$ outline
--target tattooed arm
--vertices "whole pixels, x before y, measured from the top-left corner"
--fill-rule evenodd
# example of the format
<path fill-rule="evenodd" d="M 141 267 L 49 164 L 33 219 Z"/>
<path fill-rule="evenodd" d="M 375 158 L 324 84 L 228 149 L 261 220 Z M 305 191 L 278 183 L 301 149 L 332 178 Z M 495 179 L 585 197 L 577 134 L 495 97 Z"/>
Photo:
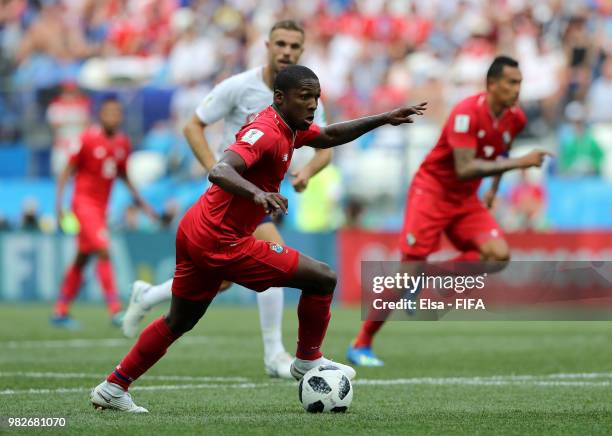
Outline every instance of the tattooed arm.
<path fill-rule="evenodd" d="M 467 180 L 480 177 L 499 175 L 507 171 L 521 168 L 540 167 L 544 161 L 544 157 L 551 154 L 548 152 L 540 150 L 534 150 L 523 156 L 518 158 L 510 158 L 492 161 L 476 158 L 476 148 L 457 147 L 453 149 L 455 170 L 460 180 Z"/>

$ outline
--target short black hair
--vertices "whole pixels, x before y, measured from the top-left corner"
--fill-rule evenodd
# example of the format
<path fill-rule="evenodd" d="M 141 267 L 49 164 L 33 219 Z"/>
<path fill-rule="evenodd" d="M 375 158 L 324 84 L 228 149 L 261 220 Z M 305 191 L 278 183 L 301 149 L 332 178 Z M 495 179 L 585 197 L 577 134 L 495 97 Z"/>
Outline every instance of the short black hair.
<path fill-rule="evenodd" d="M 291 65 L 280 71 L 276 76 L 273 87 L 274 91 L 279 90 L 286 92 L 291 89 L 295 89 L 299 87 L 301 82 L 307 80 L 314 80 L 318 82 L 318 78 L 314 72 L 307 67 L 300 65 Z"/>
<path fill-rule="evenodd" d="M 101 107 L 107 103 L 114 102 L 121 104 L 120 98 L 117 94 L 112 92 L 108 92 L 108 93 L 103 94 L 100 100 L 99 106 Z"/>
<path fill-rule="evenodd" d="M 486 77 L 487 81 L 492 80 L 499 79 L 502 75 L 504 66 L 518 68 L 519 64 L 516 60 L 510 57 L 501 55 L 495 58 L 489 68 Z"/>
<path fill-rule="evenodd" d="M 282 20 L 276 22 L 271 28 L 269 32 L 270 36 L 275 30 L 280 29 L 295 31 L 300 32 L 303 36 L 305 33 L 304 28 L 297 22 L 293 20 Z"/>

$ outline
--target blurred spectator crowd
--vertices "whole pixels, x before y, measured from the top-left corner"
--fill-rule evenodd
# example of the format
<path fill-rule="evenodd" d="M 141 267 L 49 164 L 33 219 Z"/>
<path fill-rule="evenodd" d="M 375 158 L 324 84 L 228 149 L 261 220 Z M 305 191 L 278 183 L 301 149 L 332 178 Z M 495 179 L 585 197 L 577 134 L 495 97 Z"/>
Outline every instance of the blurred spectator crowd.
<path fill-rule="evenodd" d="M 78 145 L 78 133 L 91 119 L 97 96 L 108 88 L 120 93 L 127 109 L 126 127 L 138 151 L 131 165 L 141 187 L 169 178 L 180 181 L 200 179 L 204 175 L 181 136 L 180 129 L 204 95 L 220 80 L 264 62 L 267 31 L 277 19 L 291 18 L 302 22 L 306 30 L 305 51 L 300 61 L 318 73 L 329 123 L 420 101 L 430 102 L 425 119 L 407 128 L 383 128 L 337 150 L 333 161 L 339 177 L 329 177 L 330 201 L 344 207 L 346 217 L 321 224 L 320 231 L 342 224 L 395 229 L 400 221 L 405 189 L 422 158 L 436 141 L 439 129 L 452 104 L 484 87 L 485 70 L 496 53 L 516 56 L 523 74 L 521 104 L 530 118 L 528 128 L 516 144 L 517 153 L 536 145 L 556 150 L 557 157 L 543 172 L 509 174 L 495 211 L 509 229 L 545 229 L 546 179 L 559 177 L 612 179 L 612 0 L 313 0 L 309 1 L 267 0 L 0 0 L 0 148 L 25 147 L 28 151 L 24 177 L 51 177 L 61 168 L 69 151 Z M 134 223 L 134 209 L 127 207 L 125 223 Z M 219 140 L 220 128 L 211 132 L 212 140 Z M 172 205 L 175 214 L 187 204 Z"/>

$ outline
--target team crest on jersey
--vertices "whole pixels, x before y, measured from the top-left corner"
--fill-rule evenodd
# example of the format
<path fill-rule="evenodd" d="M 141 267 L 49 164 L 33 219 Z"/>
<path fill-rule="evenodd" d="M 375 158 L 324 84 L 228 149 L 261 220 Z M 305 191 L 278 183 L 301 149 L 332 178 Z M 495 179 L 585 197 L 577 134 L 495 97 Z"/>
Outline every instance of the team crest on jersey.
<path fill-rule="evenodd" d="M 412 233 L 408 233 L 406 237 L 406 241 L 409 246 L 413 246 L 416 242 L 416 238 L 415 237 Z"/>
<path fill-rule="evenodd" d="M 489 158 L 490 157 L 494 154 L 495 148 L 494 146 L 489 145 L 485 145 L 483 148 L 483 150 L 485 157 Z"/>
<path fill-rule="evenodd" d="M 468 132 L 469 128 L 470 121 L 470 117 L 469 115 L 459 114 L 461 115 L 456 115 L 454 125 L 454 131 L 459 133 L 463 133 Z"/>
<path fill-rule="evenodd" d="M 510 144 L 512 138 L 509 132 L 508 131 L 504 131 L 502 135 L 503 142 L 506 144 Z"/>
<path fill-rule="evenodd" d="M 260 130 L 256 129 L 250 129 L 242 136 L 241 140 L 250 144 L 251 145 L 255 144 L 264 134 L 265 133 Z"/>
<path fill-rule="evenodd" d="M 276 243 L 272 243 L 271 245 L 270 243 L 270 249 L 278 254 L 282 254 L 284 250 L 282 246 Z"/>
<path fill-rule="evenodd" d="M 99 146 L 94 149 L 94 157 L 98 159 L 103 159 L 106 155 L 106 151 L 103 146 Z"/>
<path fill-rule="evenodd" d="M 486 133 L 483 129 L 479 130 L 477 134 L 478 138 L 482 139 L 482 137 L 483 139 Z"/>

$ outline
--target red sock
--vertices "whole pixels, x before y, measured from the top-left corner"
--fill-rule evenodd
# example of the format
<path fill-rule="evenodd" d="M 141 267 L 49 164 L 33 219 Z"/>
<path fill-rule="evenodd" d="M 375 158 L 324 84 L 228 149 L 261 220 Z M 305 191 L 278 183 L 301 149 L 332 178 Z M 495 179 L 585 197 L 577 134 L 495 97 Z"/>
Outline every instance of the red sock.
<path fill-rule="evenodd" d="M 310 360 L 314 360 L 322 356 L 320 349 L 325 336 L 331 315 L 330 308 L 333 297 L 333 294 L 318 295 L 302 292 L 297 309 L 299 322 L 298 333 L 298 340 L 296 357 L 300 359 Z"/>
<path fill-rule="evenodd" d="M 354 347 L 362 348 L 363 347 L 371 347 L 374 335 L 377 333 L 384 323 L 386 321 L 381 321 L 365 320 L 353 344 Z"/>
<path fill-rule="evenodd" d="M 114 276 L 110 259 L 99 259 L 97 263 L 97 275 L 102 287 L 108 310 L 112 316 L 114 314 L 121 310 L 121 306 L 115 284 Z"/>
<path fill-rule="evenodd" d="M 163 317 L 157 319 L 147 326 L 141 333 L 137 341 L 113 372 L 107 378 L 108 382 L 115 383 L 127 390 L 131 382 L 137 379 L 151 367 L 166 353 L 167 349 L 178 337 L 170 330 Z"/>
<path fill-rule="evenodd" d="M 393 311 L 389 309 L 375 309 L 371 308 L 369 313 L 353 343 L 353 347 L 371 347 L 374 335 L 378 332 L 389 316 Z M 381 299 L 385 302 L 396 302 L 405 294 L 392 289 L 386 288 L 376 297 Z"/>
<path fill-rule="evenodd" d="M 73 264 L 67 270 L 63 280 L 58 299 L 56 302 L 54 311 L 57 316 L 68 316 L 70 304 L 77 295 L 81 285 L 83 277 L 83 271 L 75 265 Z"/>

